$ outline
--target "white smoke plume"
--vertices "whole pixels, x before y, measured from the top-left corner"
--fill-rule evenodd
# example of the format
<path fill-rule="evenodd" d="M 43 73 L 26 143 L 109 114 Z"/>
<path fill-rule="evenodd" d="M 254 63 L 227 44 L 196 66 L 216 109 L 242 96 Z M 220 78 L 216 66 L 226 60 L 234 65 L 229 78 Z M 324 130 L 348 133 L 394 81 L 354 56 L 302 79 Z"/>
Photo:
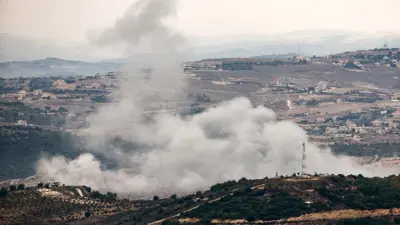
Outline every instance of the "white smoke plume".
<path fill-rule="evenodd" d="M 88 149 L 94 152 L 99 152 L 118 162 L 118 169 L 104 169 L 99 161 L 90 153 L 85 153 L 75 159 L 70 159 L 60 156 L 39 161 L 37 171 L 65 184 L 88 185 L 95 189 L 103 191 L 115 191 L 121 194 L 130 194 L 138 196 L 148 196 L 165 193 L 186 193 L 207 188 L 215 183 L 243 177 L 252 178 L 272 177 L 277 172 L 281 174 L 291 174 L 301 169 L 302 143 L 306 142 L 308 172 L 355 174 L 361 173 L 368 176 L 388 174 L 395 171 L 374 171 L 355 164 L 348 157 L 339 158 L 334 156 L 328 151 L 322 151 L 307 141 L 306 132 L 294 123 L 286 121 L 276 121 L 274 112 L 262 106 L 253 107 L 247 98 L 238 98 L 223 103 L 200 114 L 185 118 L 169 113 L 159 113 L 150 120 L 144 120 L 142 114 L 149 104 L 156 102 L 176 102 L 186 86 L 182 77 L 178 52 L 184 41 L 182 36 L 175 33 L 164 24 L 164 20 L 174 14 L 175 6 L 172 0 L 142 0 L 133 5 L 113 27 L 92 38 L 97 45 L 106 45 L 118 42 L 125 42 L 128 46 L 128 52 L 145 41 L 149 42 L 152 53 L 162 53 L 153 57 L 136 59 L 132 58 L 133 62 L 141 61 L 140 65 L 153 68 L 150 79 L 144 81 L 137 63 L 127 64 L 128 74 L 121 78 L 119 91 L 113 96 L 113 102 L 102 108 L 91 118 L 89 128 L 83 131 L 87 136 L 86 144 Z M 116 148 L 109 148 L 107 144 L 108 137 L 118 135 L 135 143 L 138 147 L 129 151 Z"/>

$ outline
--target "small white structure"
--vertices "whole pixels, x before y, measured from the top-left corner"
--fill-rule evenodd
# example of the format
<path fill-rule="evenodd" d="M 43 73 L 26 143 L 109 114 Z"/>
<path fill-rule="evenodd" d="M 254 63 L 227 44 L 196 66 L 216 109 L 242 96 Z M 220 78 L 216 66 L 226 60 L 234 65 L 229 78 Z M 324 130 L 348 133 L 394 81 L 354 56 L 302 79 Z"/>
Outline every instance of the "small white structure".
<path fill-rule="evenodd" d="M 26 120 L 18 120 L 16 124 L 18 126 L 27 126 L 28 124 Z"/>
<path fill-rule="evenodd" d="M 55 86 L 61 86 L 66 85 L 66 82 L 64 80 L 60 79 L 53 82 L 54 87 Z"/>
<path fill-rule="evenodd" d="M 42 93 L 44 92 L 40 89 L 35 90 L 33 91 L 33 95 L 37 95 L 36 96 L 44 94 Z"/>
<path fill-rule="evenodd" d="M 27 91 L 23 90 L 20 90 L 18 93 L 18 99 L 21 100 L 25 98 L 27 94 Z"/>
<path fill-rule="evenodd" d="M 315 88 L 317 92 L 318 91 L 325 91 L 327 88 L 327 82 L 323 81 L 322 81 L 318 82 L 318 83 Z"/>
<path fill-rule="evenodd" d="M 45 99 L 45 98 L 54 100 L 58 98 L 56 96 L 46 92 L 44 92 L 43 94 L 42 92 L 41 98 Z"/>

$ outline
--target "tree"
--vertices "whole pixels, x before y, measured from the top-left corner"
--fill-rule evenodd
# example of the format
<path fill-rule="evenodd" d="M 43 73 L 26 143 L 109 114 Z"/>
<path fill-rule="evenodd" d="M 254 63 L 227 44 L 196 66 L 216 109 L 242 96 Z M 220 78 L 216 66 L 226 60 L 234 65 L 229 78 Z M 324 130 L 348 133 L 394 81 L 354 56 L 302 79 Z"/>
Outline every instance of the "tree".
<path fill-rule="evenodd" d="M 9 188 L 10 191 L 15 191 L 16 190 L 16 186 L 14 185 L 10 185 Z"/>
<path fill-rule="evenodd" d="M 202 198 L 202 192 L 201 191 L 197 191 L 196 193 L 196 197 L 201 198 Z"/>
<path fill-rule="evenodd" d="M 155 201 L 159 200 L 159 197 L 155 195 L 154 197 L 153 195 L 153 200 Z"/>
<path fill-rule="evenodd" d="M 23 190 L 25 187 L 25 185 L 23 184 L 19 184 L 17 187 L 18 190 Z"/>
<path fill-rule="evenodd" d="M 41 182 L 37 184 L 37 188 L 43 188 L 43 183 Z"/>
<path fill-rule="evenodd" d="M 86 191 L 90 193 L 92 189 L 90 188 L 92 187 L 84 186 L 83 187 Z"/>
<path fill-rule="evenodd" d="M 243 177 L 237 182 L 242 183 L 247 181 L 248 180 L 244 177 Z"/>
<path fill-rule="evenodd" d="M 117 198 L 117 194 L 112 192 L 107 192 L 106 195 L 107 199 L 113 201 L 115 201 Z"/>
<path fill-rule="evenodd" d="M 101 199 L 103 195 L 98 191 L 92 191 L 91 193 L 91 197 L 94 198 Z"/>
<path fill-rule="evenodd" d="M 62 112 L 68 112 L 68 109 L 67 109 L 63 107 L 59 107 L 59 111 Z"/>
<path fill-rule="evenodd" d="M 6 196 L 8 194 L 8 190 L 4 187 L 3 186 L 0 190 L 0 197 Z"/>
<path fill-rule="evenodd" d="M 172 196 L 171 194 L 171 199 L 176 199 L 177 197 L 176 193 L 175 195 L 174 193 Z"/>
<path fill-rule="evenodd" d="M 43 186 L 48 189 L 50 188 L 50 184 L 48 183 L 47 183 Z"/>
<path fill-rule="evenodd" d="M 73 79 L 65 79 L 67 80 L 63 80 L 68 84 L 76 83 L 75 82 L 75 80 Z"/>
<path fill-rule="evenodd" d="M 248 222 L 252 222 L 256 220 L 255 219 L 254 215 L 250 214 L 248 215 L 247 215 L 246 219 Z"/>

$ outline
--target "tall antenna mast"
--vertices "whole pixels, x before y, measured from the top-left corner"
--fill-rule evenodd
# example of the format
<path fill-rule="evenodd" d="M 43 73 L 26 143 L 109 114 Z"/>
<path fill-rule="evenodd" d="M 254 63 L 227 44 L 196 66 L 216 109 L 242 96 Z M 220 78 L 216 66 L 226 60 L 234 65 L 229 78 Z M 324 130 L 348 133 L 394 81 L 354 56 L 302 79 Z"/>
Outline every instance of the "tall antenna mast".
<path fill-rule="evenodd" d="M 303 142 L 302 145 L 302 163 L 301 172 L 301 176 L 304 176 L 305 174 L 305 170 L 307 169 L 306 160 L 306 151 L 305 142 Z"/>

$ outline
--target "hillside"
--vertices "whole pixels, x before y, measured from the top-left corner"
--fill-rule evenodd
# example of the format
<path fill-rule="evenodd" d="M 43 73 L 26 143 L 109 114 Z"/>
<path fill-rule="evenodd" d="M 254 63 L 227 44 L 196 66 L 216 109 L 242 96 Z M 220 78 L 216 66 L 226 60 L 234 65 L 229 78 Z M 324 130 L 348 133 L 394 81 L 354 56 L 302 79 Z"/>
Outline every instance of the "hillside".
<path fill-rule="evenodd" d="M 135 209 L 134 203 L 127 200 L 116 200 L 116 194 L 109 192 L 106 194 L 102 194 L 87 187 L 83 186 L 79 187 L 65 186 L 60 186 L 56 183 L 48 184 L 39 183 L 37 186 L 29 187 L 24 187 L 24 184 L 12 185 L 8 186 L 8 191 L 3 187 L 0 192 L 0 224 L 7 223 L 44 224 L 50 221 L 63 221 L 80 219 L 88 217 L 93 214 L 100 215 L 111 215 L 123 211 Z"/>
<path fill-rule="evenodd" d="M 80 146 L 78 137 L 66 132 L 44 130 L 38 127 L 0 126 L 0 150 L 1 154 L 0 161 L 0 187 L 3 180 L 23 178 L 35 175 L 36 162 L 42 157 L 45 156 L 49 157 L 57 155 L 63 155 L 71 158 L 76 157 L 82 152 L 86 151 Z M 93 154 L 109 169 L 115 168 L 116 163 L 112 160 L 110 160 L 100 154 Z M 131 145 L 127 146 L 123 141 L 117 140 L 112 140 L 110 148 L 114 146 L 130 148 Z M 32 119 L 36 121 L 45 122 L 45 118 L 39 116 L 41 115 L 35 111 L 30 113 Z M 3 109 L 0 115 L 0 116 L 8 111 Z M 19 107 L 20 112 L 25 112 Z"/>
<path fill-rule="evenodd" d="M 6 223 L 65 224 L 131 224 L 228 224 L 245 223 L 282 224 L 393 224 L 400 222 L 400 176 L 393 175 L 385 178 L 366 178 L 361 175 L 355 176 L 332 175 L 328 176 L 316 175 L 305 178 L 299 177 L 294 174 L 290 176 L 252 180 L 243 178 L 238 181 L 229 181 L 212 186 L 209 190 L 181 197 L 173 195 L 169 198 L 161 199 L 157 196 L 150 200 L 138 200 L 116 199 L 116 195 L 110 192 L 104 195 L 88 187 L 52 186 L 40 184 L 32 187 L 15 186 L 3 187 L 0 193 L 0 224 Z"/>

